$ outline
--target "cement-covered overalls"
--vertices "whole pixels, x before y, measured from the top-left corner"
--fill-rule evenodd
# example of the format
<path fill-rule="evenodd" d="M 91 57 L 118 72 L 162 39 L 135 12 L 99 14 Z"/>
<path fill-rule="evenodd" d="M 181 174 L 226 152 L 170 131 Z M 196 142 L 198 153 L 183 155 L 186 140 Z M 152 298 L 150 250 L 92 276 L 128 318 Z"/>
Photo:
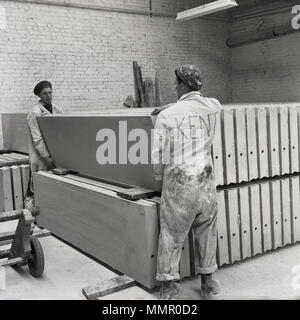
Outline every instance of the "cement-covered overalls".
<path fill-rule="evenodd" d="M 152 157 L 156 180 L 163 180 L 160 211 L 160 231 L 158 251 L 157 280 L 161 281 L 180 280 L 179 265 L 183 244 L 192 226 L 195 238 L 195 268 L 197 274 L 210 274 L 216 271 L 217 267 L 216 260 L 217 236 L 217 211 L 216 192 L 212 159 L 211 154 L 211 146 L 213 141 L 216 119 L 216 115 L 220 110 L 220 103 L 214 99 L 205 98 L 197 91 L 192 91 L 182 96 L 177 103 L 161 112 L 158 116 L 155 123 L 154 138 Z"/>
<path fill-rule="evenodd" d="M 51 115 L 51 113 L 43 106 L 41 102 L 40 102 L 32 108 L 27 117 L 28 124 L 30 133 L 29 150 L 30 165 L 31 175 L 29 186 L 29 190 L 33 193 L 33 181 L 32 176 L 34 172 L 43 171 L 48 170 L 47 164 L 45 163 L 44 158 L 50 157 L 47 147 L 45 143 L 38 125 L 37 118 L 39 116 L 44 116 Z M 62 110 L 56 105 L 52 103 L 52 114 L 57 114 L 62 113 Z"/>

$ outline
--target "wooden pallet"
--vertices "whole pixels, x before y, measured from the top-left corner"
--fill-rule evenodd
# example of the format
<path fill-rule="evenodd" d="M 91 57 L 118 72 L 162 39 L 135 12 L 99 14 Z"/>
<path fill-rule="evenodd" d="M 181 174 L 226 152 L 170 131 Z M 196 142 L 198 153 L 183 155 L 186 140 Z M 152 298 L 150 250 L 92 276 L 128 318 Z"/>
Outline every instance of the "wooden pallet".
<path fill-rule="evenodd" d="M 89 300 L 93 300 L 97 298 L 105 296 L 109 294 L 123 290 L 133 286 L 136 284 L 135 280 L 125 275 L 121 275 L 111 279 L 101 281 L 101 282 L 95 285 L 85 287 L 82 290 L 83 295 Z"/>

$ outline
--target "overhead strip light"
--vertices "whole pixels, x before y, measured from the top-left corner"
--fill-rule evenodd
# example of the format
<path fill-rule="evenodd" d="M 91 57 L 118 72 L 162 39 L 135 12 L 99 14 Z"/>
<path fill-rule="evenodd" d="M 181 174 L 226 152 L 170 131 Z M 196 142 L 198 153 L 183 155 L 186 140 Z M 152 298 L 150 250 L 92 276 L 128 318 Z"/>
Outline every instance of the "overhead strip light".
<path fill-rule="evenodd" d="M 177 16 L 176 20 L 184 21 L 196 18 L 224 10 L 238 6 L 238 5 L 235 0 L 219 0 L 214 2 L 213 2 L 197 7 L 187 10 L 178 13 Z"/>

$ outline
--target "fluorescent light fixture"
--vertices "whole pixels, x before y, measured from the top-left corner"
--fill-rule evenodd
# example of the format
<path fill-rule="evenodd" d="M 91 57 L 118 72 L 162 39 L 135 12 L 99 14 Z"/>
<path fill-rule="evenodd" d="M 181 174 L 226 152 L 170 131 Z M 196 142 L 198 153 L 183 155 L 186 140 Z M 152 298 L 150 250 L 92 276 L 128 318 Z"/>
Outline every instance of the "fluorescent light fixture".
<path fill-rule="evenodd" d="M 205 15 L 210 14 L 227 9 L 238 6 L 238 5 L 235 0 L 219 0 L 204 5 L 187 10 L 178 13 L 177 16 L 176 20 L 184 21 L 200 17 Z"/>

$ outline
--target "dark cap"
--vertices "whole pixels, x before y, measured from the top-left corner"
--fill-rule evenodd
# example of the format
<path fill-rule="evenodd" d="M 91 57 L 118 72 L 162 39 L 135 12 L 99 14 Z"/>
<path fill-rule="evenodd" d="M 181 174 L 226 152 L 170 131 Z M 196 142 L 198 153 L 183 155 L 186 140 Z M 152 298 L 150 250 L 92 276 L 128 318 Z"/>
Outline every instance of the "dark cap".
<path fill-rule="evenodd" d="M 52 90 L 52 84 L 48 81 L 42 81 L 38 83 L 34 88 L 33 93 L 37 96 L 39 95 L 41 91 L 45 88 L 51 88 Z"/>

